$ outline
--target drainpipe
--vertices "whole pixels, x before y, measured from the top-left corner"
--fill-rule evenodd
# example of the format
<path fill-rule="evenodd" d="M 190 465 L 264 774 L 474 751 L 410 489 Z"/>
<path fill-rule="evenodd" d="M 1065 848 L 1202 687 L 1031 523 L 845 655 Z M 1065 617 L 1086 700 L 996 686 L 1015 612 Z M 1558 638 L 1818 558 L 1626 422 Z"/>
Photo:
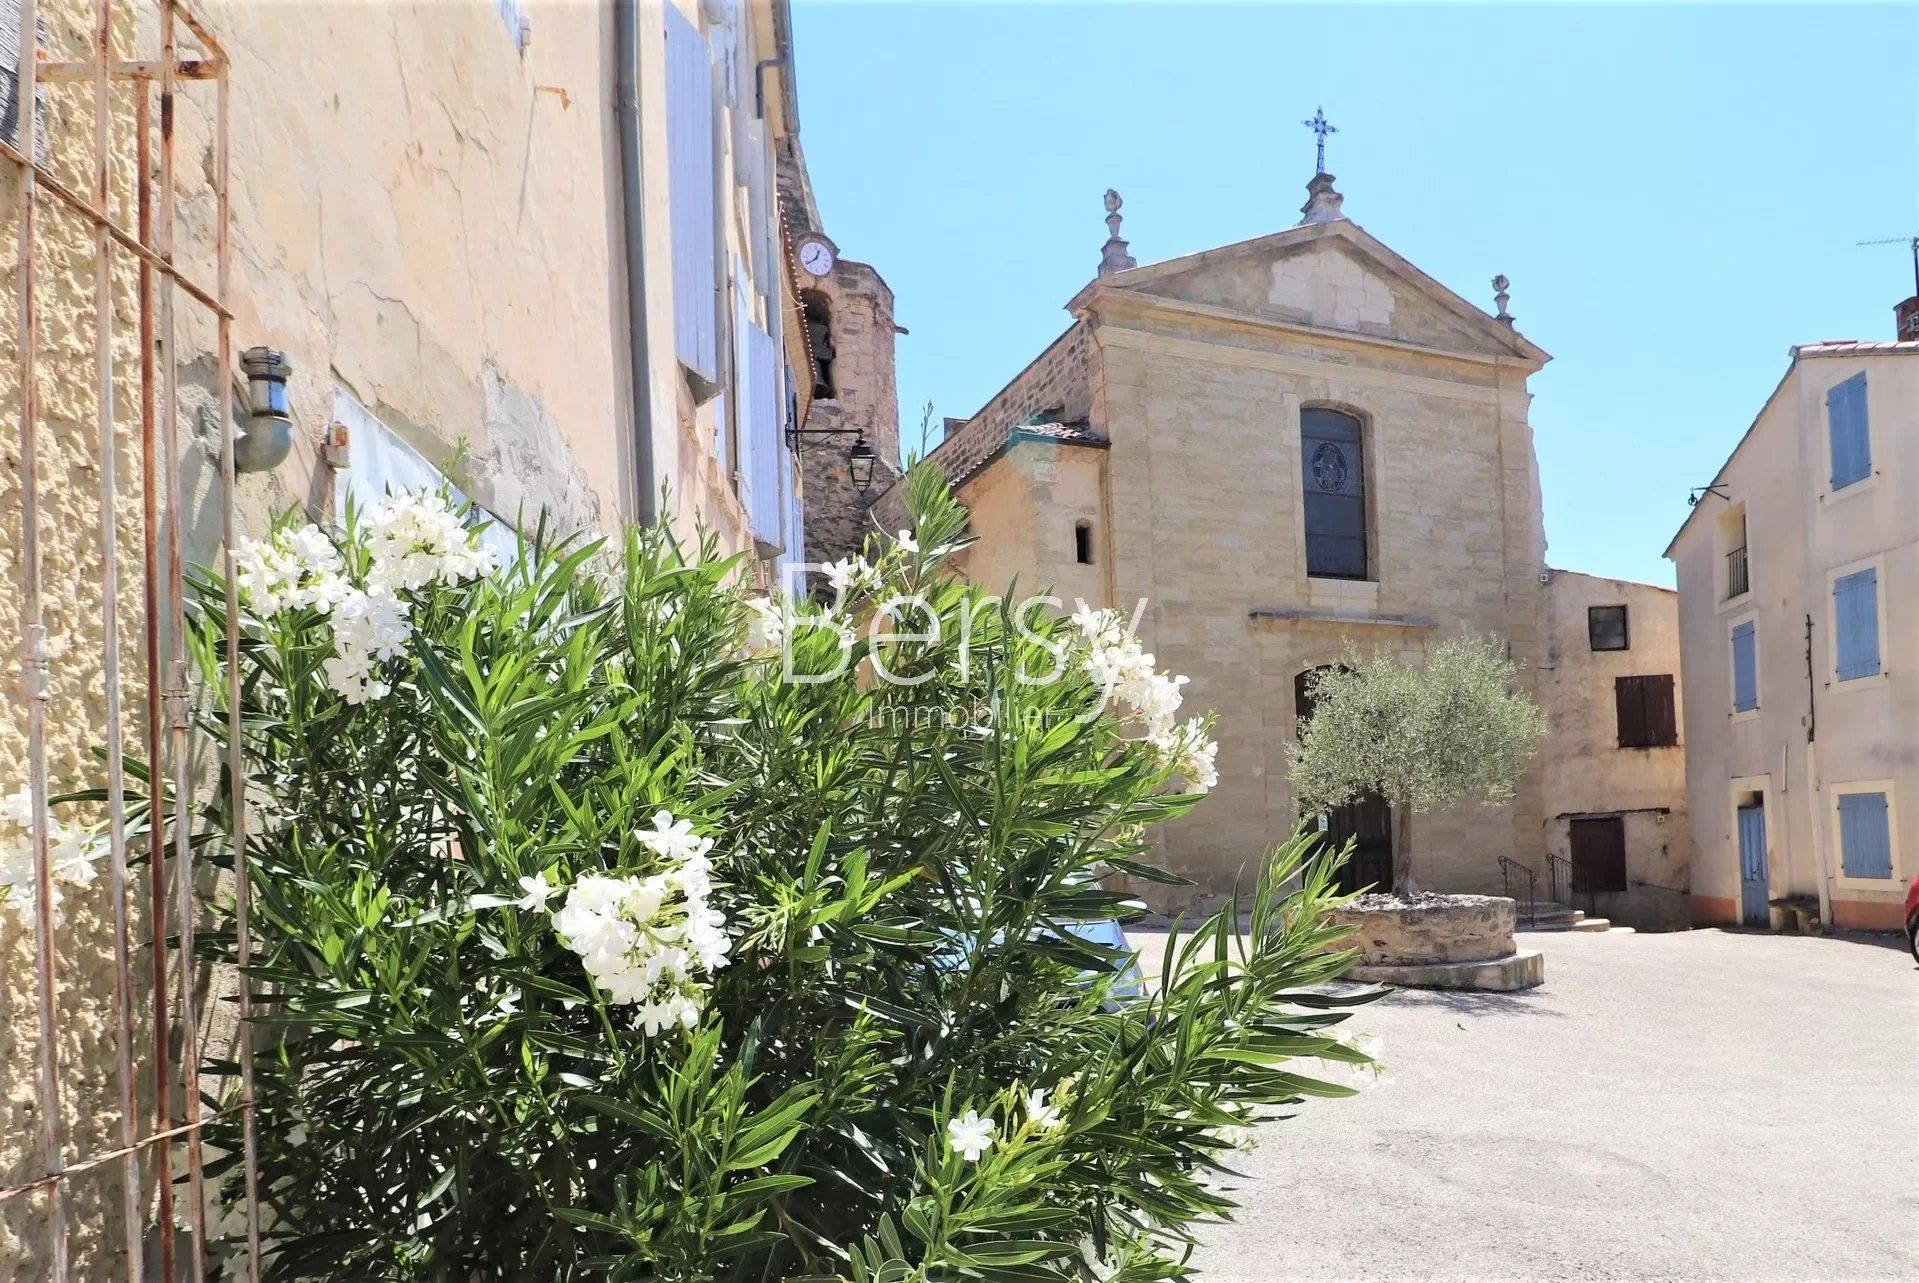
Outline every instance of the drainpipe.
<path fill-rule="evenodd" d="M 1806 659 L 1808 682 L 1808 711 L 1805 722 L 1807 739 L 1805 791 L 1818 879 L 1818 898 L 1822 927 L 1828 931 L 1833 928 L 1830 879 L 1827 862 L 1827 855 L 1816 753 L 1816 679 L 1814 667 L 1812 637 L 1813 621 L 1809 612 L 1805 617 Z"/>
<path fill-rule="evenodd" d="M 653 447 L 653 433 L 641 167 L 642 159 L 639 89 L 638 0 L 614 0 L 617 81 L 616 110 L 618 122 L 632 395 L 633 399 L 634 471 L 638 492 L 635 512 L 640 525 L 652 525 L 657 518 Z"/>

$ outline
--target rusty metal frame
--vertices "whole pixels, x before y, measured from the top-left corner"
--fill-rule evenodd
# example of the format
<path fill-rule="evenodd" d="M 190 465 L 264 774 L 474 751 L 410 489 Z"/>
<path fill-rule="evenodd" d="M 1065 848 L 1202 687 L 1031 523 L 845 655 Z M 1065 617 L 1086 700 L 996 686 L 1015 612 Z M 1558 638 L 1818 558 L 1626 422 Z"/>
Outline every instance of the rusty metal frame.
<path fill-rule="evenodd" d="M 34 880 L 42 1177 L 0 1189 L 0 1203 L 33 1193 L 46 1195 L 45 1276 L 54 1283 L 68 1281 L 68 1184 L 75 1175 L 111 1165 L 119 1167 L 127 1278 L 143 1278 L 144 1228 L 155 1227 L 160 1278 L 178 1278 L 172 1147 L 183 1144 L 192 1241 L 186 1277 L 205 1278 L 208 1221 L 201 1141 L 208 1122 L 237 1113 L 242 1123 L 248 1278 L 258 1283 L 260 1265 L 257 1164 L 249 986 L 238 984 L 240 1097 L 229 1109 L 206 1112 L 200 1099 L 194 933 L 199 906 L 190 821 L 190 713 L 181 538 L 185 501 L 180 470 L 175 301 L 181 293 L 214 316 L 220 438 L 221 531 L 227 582 L 225 660 L 238 962 L 248 965 L 250 888 L 244 867 L 245 807 L 233 553 L 236 538 L 230 288 L 229 56 L 208 25 L 182 0 L 156 0 L 161 50 L 158 60 L 113 60 L 114 0 L 93 0 L 92 57 L 74 63 L 40 59 L 38 0 L 20 0 L 17 145 L 0 138 L 18 193 L 22 691 L 27 711 L 27 765 Z M 63 1127 L 56 1011 L 58 949 L 53 905 L 46 732 L 50 679 L 42 591 L 35 218 L 47 198 L 92 228 L 105 709 L 108 881 L 114 926 L 114 1087 L 120 1113 L 117 1148 L 68 1161 Z M 121 674 L 112 275 L 116 249 L 138 265 L 140 488 L 143 537 L 144 750 L 150 770 L 148 900 L 151 965 L 151 1120 L 142 1120 L 137 1106 L 133 962 Z M 215 280 L 209 289 L 176 264 L 174 135 L 180 82 L 211 83 L 214 95 Z M 92 85 L 95 162 L 91 193 L 76 192 L 36 159 L 40 154 L 38 91 L 41 82 Z M 113 146 L 112 92 L 129 85 L 134 99 L 137 227 L 128 230 L 110 214 Z M 182 1108 L 175 1110 L 171 1037 L 180 1031 Z M 153 1198 L 141 1197 L 141 1158 L 151 1157 Z M 156 195 L 152 131 L 156 90 L 159 146 Z M 169 981 L 169 914 L 177 975 Z M 179 27 L 197 49 L 182 54 Z"/>

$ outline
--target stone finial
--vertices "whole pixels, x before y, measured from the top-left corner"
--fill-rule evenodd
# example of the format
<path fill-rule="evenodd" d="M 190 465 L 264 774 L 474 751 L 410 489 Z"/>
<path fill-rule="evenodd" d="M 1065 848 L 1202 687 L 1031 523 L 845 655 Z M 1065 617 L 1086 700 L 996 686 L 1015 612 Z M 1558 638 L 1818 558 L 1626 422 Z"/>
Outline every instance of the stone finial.
<path fill-rule="evenodd" d="M 1514 319 L 1507 309 L 1509 298 L 1508 290 L 1510 283 L 1506 275 L 1498 274 L 1491 281 L 1496 292 L 1494 300 L 1497 310 L 1495 319 L 1509 326 L 1513 325 Z"/>
<path fill-rule="evenodd" d="M 1104 195 L 1105 221 L 1109 231 L 1109 238 L 1103 245 L 1098 275 L 1102 276 L 1136 267 L 1138 262 L 1128 253 L 1128 242 L 1119 236 L 1122 218 L 1119 212 L 1124 201 L 1116 190 L 1108 188 Z"/>
<path fill-rule="evenodd" d="M 1342 211 L 1343 197 L 1334 187 L 1334 176 L 1320 171 L 1307 185 L 1309 199 L 1301 208 L 1302 216 L 1301 225 L 1335 221 L 1345 217 Z"/>

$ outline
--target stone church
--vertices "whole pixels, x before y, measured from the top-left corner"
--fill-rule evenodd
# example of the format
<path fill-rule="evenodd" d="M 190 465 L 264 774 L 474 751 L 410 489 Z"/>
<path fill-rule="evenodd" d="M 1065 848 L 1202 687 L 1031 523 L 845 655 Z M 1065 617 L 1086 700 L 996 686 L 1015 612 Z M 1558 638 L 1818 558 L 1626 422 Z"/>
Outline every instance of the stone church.
<path fill-rule="evenodd" d="M 1528 380 L 1551 358 L 1512 324 L 1501 277 L 1494 315 L 1463 299 L 1346 217 L 1332 175 L 1317 172 L 1296 227 L 1142 267 L 1127 252 L 1116 193 L 1106 194 L 1109 234 L 1096 277 L 1068 302 L 1068 329 L 970 419 L 952 420 L 930 459 L 953 479 L 980 541 L 964 555 L 964 572 L 987 585 L 1049 584 L 1061 599 L 1143 610 L 1138 629 L 1162 667 L 1190 675 L 1189 708 L 1218 711 L 1219 782 L 1210 801 L 1165 831 L 1163 864 L 1194 882 L 1189 889 L 1137 888 L 1163 910 L 1218 902 L 1298 820 L 1287 766 L 1312 669 L 1338 661 L 1349 645 L 1417 656 L 1432 640 L 1463 632 L 1498 635 L 1555 724 L 1581 723 L 1612 697 L 1610 681 L 1575 681 L 1580 668 L 1554 663 L 1556 648 L 1586 654 L 1586 634 L 1562 649 L 1550 645 L 1541 491 L 1530 423 Z M 1500 891 L 1502 855 L 1530 866 L 1546 899 L 1549 850 L 1608 798 L 1549 798 L 1541 763 L 1508 805 L 1413 817 L 1418 883 L 1447 891 Z M 1334 838 L 1356 837 L 1355 881 L 1390 883 L 1391 822 L 1383 801 L 1325 817 Z M 1665 811 L 1683 803 L 1677 747 L 1653 767 L 1654 788 L 1620 808 Z M 1664 652 L 1630 660 L 1672 674 L 1677 658 Z M 1564 675 L 1542 694 L 1541 668 Z"/>

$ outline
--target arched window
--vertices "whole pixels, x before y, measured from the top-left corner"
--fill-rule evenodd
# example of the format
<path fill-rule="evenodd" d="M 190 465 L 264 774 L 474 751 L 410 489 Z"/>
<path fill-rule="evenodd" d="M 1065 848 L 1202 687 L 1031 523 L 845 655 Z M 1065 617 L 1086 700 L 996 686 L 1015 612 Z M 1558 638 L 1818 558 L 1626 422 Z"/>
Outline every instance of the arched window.
<path fill-rule="evenodd" d="M 825 295 L 818 290 L 805 290 L 800 294 L 813 359 L 814 399 L 833 400 L 837 394 L 834 372 L 835 352 L 832 333 L 830 306 Z"/>
<path fill-rule="evenodd" d="M 1075 523 L 1075 541 L 1076 559 L 1078 564 L 1091 565 L 1094 561 L 1092 531 L 1092 525 L 1090 521 L 1082 519 Z"/>
<path fill-rule="evenodd" d="M 1360 421 L 1352 415 L 1326 408 L 1307 408 L 1301 414 L 1304 510 L 1307 571 L 1309 576 L 1350 579 L 1368 579 L 1367 502 Z"/>

